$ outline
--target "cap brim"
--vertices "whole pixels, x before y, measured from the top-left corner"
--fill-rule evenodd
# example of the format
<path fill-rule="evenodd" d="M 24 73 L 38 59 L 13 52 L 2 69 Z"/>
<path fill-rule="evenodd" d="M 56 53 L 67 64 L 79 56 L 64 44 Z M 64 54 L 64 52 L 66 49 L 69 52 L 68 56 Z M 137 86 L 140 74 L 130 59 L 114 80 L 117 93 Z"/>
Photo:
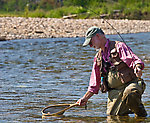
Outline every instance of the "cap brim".
<path fill-rule="evenodd" d="M 85 42 L 83 43 L 83 47 L 87 46 L 87 44 L 88 46 L 91 40 L 91 38 L 86 38 Z"/>

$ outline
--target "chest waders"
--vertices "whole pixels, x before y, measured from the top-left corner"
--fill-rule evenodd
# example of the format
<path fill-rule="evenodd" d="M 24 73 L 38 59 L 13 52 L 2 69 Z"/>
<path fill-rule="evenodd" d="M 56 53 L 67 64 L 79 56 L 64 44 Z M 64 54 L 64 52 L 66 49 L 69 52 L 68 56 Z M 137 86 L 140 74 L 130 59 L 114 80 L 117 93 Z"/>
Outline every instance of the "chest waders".
<path fill-rule="evenodd" d="M 106 67 L 106 65 L 102 62 L 104 62 L 102 58 L 102 57 L 98 59 L 101 59 L 101 68 L 100 66 L 101 72 L 101 77 L 103 77 L 103 85 L 100 86 L 100 90 L 105 93 L 107 89 L 108 93 L 107 112 L 108 115 L 124 115 L 134 112 L 136 116 L 147 116 L 147 114 L 143 104 L 142 105 L 141 96 L 145 89 L 145 82 L 144 84 L 143 80 L 138 80 L 138 79 L 134 73 L 133 69 L 130 68 L 120 59 L 116 49 L 116 44 L 119 42 L 110 42 L 110 47 L 111 45 L 110 52 L 110 60 L 113 65 L 111 67 L 110 66 L 108 71 L 106 71 L 107 69 L 107 67 L 104 72 L 104 66 Z M 104 87 L 106 88 L 105 91 L 103 91 Z"/>

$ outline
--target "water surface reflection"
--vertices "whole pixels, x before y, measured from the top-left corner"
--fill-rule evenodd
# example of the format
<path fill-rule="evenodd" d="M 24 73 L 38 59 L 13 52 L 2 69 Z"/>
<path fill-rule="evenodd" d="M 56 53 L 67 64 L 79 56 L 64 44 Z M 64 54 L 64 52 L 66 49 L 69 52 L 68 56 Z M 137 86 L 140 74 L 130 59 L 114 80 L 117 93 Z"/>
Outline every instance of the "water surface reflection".
<path fill-rule="evenodd" d="M 93 58 L 96 52 L 92 49 L 88 47 L 82 48 L 83 38 L 58 38 L 56 39 L 43 39 L 17 40 L 5 42 L 0 42 L 0 51 L 1 55 L 0 64 L 0 83 L 1 81 L 0 90 L 0 100 L 1 112 L 0 117 L 1 121 L 6 122 L 12 121 L 25 122 L 30 122 L 41 121 L 45 122 L 49 121 L 58 122 L 100 122 L 117 121 L 118 117 L 111 117 L 107 117 L 105 112 L 106 110 L 107 94 L 99 94 L 94 96 L 89 100 L 88 105 L 88 109 L 86 110 L 82 107 L 73 108 L 65 112 L 64 116 L 60 117 L 42 118 L 41 115 L 41 111 L 44 107 L 52 104 L 65 103 L 73 103 L 81 97 L 83 96 L 87 89 L 92 66 L 93 62 Z M 127 43 L 133 50 L 145 63 L 145 67 L 143 76 L 147 84 L 146 90 L 143 96 L 143 101 L 145 106 L 148 113 L 150 113 L 150 104 L 149 100 L 150 96 L 149 92 L 150 86 L 149 82 L 150 82 L 149 76 L 150 76 L 149 70 L 150 66 L 150 49 L 149 51 L 150 43 L 150 33 L 140 33 L 136 34 L 128 34 L 123 36 Z M 150 120 L 149 116 L 145 119 L 136 119 L 131 115 L 131 117 L 119 117 L 121 121 L 134 122 L 132 121 L 138 122 L 141 120 L 145 122 L 149 122 Z M 112 40 L 120 40 L 117 35 L 107 35 Z"/>

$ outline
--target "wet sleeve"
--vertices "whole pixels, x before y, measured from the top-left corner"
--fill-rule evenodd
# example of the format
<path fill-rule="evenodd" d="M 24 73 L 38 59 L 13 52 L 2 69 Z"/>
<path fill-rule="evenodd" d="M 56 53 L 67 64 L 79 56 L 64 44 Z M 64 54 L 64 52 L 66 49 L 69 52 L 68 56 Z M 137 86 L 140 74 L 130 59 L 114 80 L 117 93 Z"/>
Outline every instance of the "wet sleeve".
<path fill-rule="evenodd" d="M 88 91 L 89 91 L 95 94 L 98 94 L 100 85 L 100 77 L 101 79 L 100 74 L 100 69 L 98 65 L 97 66 L 96 58 L 94 58 L 94 61 L 91 75 L 89 84 Z"/>
<path fill-rule="evenodd" d="M 140 59 L 132 52 L 131 48 L 126 45 L 125 43 L 121 42 L 117 44 L 117 51 L 119 54 L 121 60 L 127 64 L 130 68 L 134 69 L 136 65 L 137 64 L 141 64 L 142 65 L 142 69 L 144 69 L 144 63 L 140 60 L 142 59 Z"/>

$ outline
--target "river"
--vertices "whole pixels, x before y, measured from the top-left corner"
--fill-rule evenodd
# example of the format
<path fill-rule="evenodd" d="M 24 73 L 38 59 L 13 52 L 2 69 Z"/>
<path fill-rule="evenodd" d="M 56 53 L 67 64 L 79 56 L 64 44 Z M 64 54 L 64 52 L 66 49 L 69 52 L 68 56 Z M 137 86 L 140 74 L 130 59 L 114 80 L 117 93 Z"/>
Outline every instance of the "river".
<path fill-rule="evenodd" d="M 70 122 L 136 122 L 150 122 L 150 100 L 149 102 L 150 94 L 149 92 L 150 88 L 150 47 L 150 33 L 139 33 L 135 34 L 124 34 L 122 35 L 128 46 L 130 46 L 135 54 L 141 58 L 145 64 L 145 68 L 143 72 L 143 77 L 147 85 L 147 86 L 142 99 L 148 114 L 147 118 L 134 118 L 134 114 L 129 117 L 107 117 L 106 113 L 107 93 L 103 95 L 100 91 L 98 95 L 95 95 L 89 100 L 87 110 L 84 109 L 84 107 L 75 107 L 70 109 L 65 112 L 63 116 L 57 117 L 50 117 L 42 118 L 41 110 L 45 107 L 51 105 L 55 104 L 70 103 L 75 103 L 79 98 L 83 96 L 86 91 L 88 87 L 89 80 L 93 62 L 93 58 L 96 52 L 95 50 L 89 47 L 82 47 L 82 43 L 84 42 L 84 38 L 60 38 L 38 39 L 31 39 L 13 40 L 2 42 L 0 42 L 0 52 L 1 56 L 0 61 L 0 105 L 1 109 L 0 116 L 0 121 L 3 122 Z M 120 40 L 120 38 L 116 35 L 105 35 L 111 40 Z"/>

